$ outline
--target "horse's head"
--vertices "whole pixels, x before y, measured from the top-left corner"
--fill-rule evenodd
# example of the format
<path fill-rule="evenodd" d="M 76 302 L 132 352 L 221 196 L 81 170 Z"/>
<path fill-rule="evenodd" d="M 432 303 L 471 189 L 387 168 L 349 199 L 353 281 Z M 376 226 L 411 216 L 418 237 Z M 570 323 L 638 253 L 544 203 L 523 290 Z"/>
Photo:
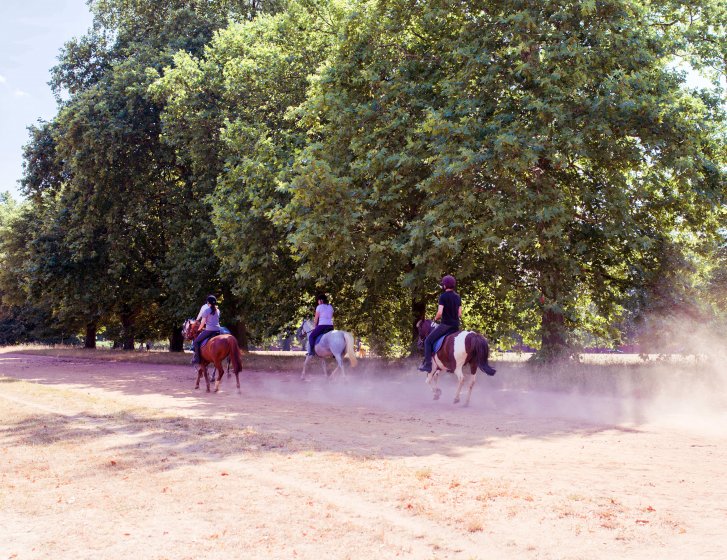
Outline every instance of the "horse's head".
<path fill-rule="evenodd" d="M 299 340 L 303 340 L 313 331 L 314 327 L 313 321 L 308 318 L 304 318 L 296 334 Z"/>
<path fill-rule="evenodd" d="M 195 320 L 190 318 L 185 321 L 182 328 L 182 334 L 185 340 L 193 340 L 199 333 L 199 327 L 200 323 Z"/>
<path fill-rule="evenodd" d="M 424 349 L 424 342 L 426 338 L 430 333 L 437 325 L 433 321 L 426 319 L 422 319 L 416 323 L 418 335 L 417 345 L 419 349 Z"/>

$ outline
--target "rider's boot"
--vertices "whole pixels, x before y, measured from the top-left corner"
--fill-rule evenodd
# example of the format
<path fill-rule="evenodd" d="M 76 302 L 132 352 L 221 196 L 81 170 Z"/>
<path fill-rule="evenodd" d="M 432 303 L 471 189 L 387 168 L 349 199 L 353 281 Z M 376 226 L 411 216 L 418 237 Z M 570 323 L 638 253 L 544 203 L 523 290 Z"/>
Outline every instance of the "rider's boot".
<path fill-rule="evenodd" d="M 430 373 L 432 368 L 431 361 L 429 364 L 425 363 L 421 363 L 423 364 L 418 367 L 419 372 L 420 371 Z"/>

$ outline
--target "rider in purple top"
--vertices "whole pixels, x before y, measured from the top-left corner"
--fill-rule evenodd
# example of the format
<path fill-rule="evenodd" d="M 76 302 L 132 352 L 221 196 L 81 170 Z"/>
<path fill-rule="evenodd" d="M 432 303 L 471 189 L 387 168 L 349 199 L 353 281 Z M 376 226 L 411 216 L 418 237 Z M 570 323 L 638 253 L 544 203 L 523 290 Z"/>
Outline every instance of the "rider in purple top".
<path fill-rule="evenodd" d="M 194 354 L 192 360 L 192 364 L 200 364 L 200 351 L 202 343 L 206 340 L 220 333 L 220 324 L 219 319 L 220 313 L 215 296 L 209 295 L 206 300 L 199 313 L 197 319 L 202 321 L 202 330 L 195 339 L 193 345 Z"/>
<path fill-rule="evenodd" d="M 317 295 L 317 304 L 314 320 L 314 328 L 309 335 L 309 346 L 308 355 L 315 356 L 315 343 L 317 338 L 322 334 L 333 330 L 333 319 L 334 309 L 328 302 L 328 297 L 324 294 Z"/>

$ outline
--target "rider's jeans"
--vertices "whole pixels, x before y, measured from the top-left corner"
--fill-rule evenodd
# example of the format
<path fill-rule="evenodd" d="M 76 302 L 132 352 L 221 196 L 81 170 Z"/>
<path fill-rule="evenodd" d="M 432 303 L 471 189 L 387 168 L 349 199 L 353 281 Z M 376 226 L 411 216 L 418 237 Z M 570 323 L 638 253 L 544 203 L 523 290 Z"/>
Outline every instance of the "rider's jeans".
<path fill-rule="evenodd" d="M 317 337 L 326 332 L 334 330 L 334 327 L 331 325 L 319 325 L 314 328 L 309 335 L 309 346 L 308 355 L 314 356 L 315 354 L 314 348 Z"/>
<path fill-rule="evenodd" d="M 200 354 L 200 350 L 201 346 L 204 341 L 212 336 L 219 334 L 219 331 L 214 330 L 204 330 L 195 338 L 194 343 L 194 352 L 197 359 L 201 358 Z"/>
<path fill-rule="evenodd" d="M 424 349 L 425 353 L 424 358 L 424 365 L 431 365 L 434 345 L 438 339 L 458 331 L 460 327 L 451 325 L 439 324 L 441 325 L 430 333 L 425 340 L 424 345 Z"/>

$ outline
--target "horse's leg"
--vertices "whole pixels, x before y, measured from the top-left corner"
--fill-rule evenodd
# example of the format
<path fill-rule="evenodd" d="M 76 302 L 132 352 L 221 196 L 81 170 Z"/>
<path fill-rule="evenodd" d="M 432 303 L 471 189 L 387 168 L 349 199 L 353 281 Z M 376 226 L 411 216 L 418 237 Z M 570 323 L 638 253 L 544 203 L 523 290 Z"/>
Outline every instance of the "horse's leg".
<path fill-rule="evenodd" d="M 441 389 L 439 389 L 437 385 L 439 369 L 435 365 L 434 367 L 435 369 L 427 375 L 426 382 L 431 386 L 433 393 L 433 399 L 438 400 L 441 395 Z"/>
<path fill-rule="evenodd" d="M 319 358 L 321 359 L 322 367 L 325 377 L 330 380 L 330 378 L 327 369 L 326 362 L 324 357 Z"/>
<path fill-rule="evenodd" d="M 342 356 L 338 355 L 334 355 L 335 360 L 336 358 L 337 366 L 331 374 L 330 379 L 333 380 L 338 373 L 339 371 L 341 375 L 341 376 L 345 378 L 345 373 Z"/>
<path fill-rule="evenodd" d="M 344 360 L 342 355 L 338 355 L 340 356 L 337 356 L 338 368 L 340 371 L 340 375 L 345 382 L 346 378 Z"/>
<path fill-rule="evenodd" d="M 210 382 L 208 370 L 208 363 L 205 363 L 202 367 L 204 373 L 204 377 L 206 382 L 206 386 L 207 386 L 206 392 L 210 393 Z"/>
<path fill-rule="evenodd" d="M 218 392 L 220 387 L 221 382 L 225 371 L 221 361 L 222 360 L 218 360 L 214 362 L 215 371 L 217 372 L 217 379 L 215 384 L 215 388 L 214 392 Z"/>
<path fill-rule="evenodd" d="M 197 370 L 197 374 L 196 381 L 194 389 L 198 390 L 202 376 L 202 370 L 201 366 L 198 366 Z"/>
<path fill-rule="evenodd" d="M 472 391 L 476 381 L 477 364 L 471 361 L 470 366 L 470 370 L 469 374 L 470 380 L 466 399 L 464 404 L 465 408 L 469 406 Z"/>
<path fill-rule="evenodd" d="M 460 395 L 464 382 L 464 375 L 461 367 L 456 367 L 454 372 L 458 379 L 458 383 L 456 391 L 454 400 L 454 404 L 460 403 Z"/>
<path fill-rule="evenodd" d="M 309 362 L 313 356 L 307 355 L 306 354 L 306 358 L 304 364 L 303 370 L 301 374 L 300 380 L 305 380 L 306 373 L 307 367 Z"/>

